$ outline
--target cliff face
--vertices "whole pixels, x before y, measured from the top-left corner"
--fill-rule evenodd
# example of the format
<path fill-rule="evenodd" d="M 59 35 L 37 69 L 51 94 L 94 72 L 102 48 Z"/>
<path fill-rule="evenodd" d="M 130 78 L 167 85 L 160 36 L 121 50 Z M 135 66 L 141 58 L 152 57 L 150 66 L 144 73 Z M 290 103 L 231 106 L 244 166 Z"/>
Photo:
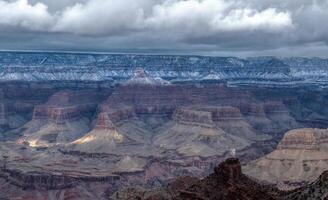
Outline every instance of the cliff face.
<path fill-rule="evenodd" d="M 279 144 L 276 150 L 260 159 L 250 163 L 245 168 L 245 173 L 262 180 L 280 184 L 282 187 L 286 186 L 301 185 L 305 182 L 314 181 L 328 167 L 326 161 L 328 159 L 327 154 L 327 142 L 328 131 L 325 129 L 298 129 L 287 132 Z"/>

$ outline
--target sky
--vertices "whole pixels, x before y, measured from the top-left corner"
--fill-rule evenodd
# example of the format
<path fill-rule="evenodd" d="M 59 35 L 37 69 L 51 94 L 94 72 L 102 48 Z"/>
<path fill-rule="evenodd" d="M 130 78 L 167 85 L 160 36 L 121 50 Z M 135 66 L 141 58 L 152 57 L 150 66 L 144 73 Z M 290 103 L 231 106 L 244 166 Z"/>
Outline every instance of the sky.
<path fill-rule="evenodd" d="M 192 54 L 230 56 L 261 56 L 265 55 L 286 56 L 328 57 L 328 0 L 0 0 L 0 50 L 7 50 L 70 51 L 88 52 L 144 53 L 175 54 Z"/>

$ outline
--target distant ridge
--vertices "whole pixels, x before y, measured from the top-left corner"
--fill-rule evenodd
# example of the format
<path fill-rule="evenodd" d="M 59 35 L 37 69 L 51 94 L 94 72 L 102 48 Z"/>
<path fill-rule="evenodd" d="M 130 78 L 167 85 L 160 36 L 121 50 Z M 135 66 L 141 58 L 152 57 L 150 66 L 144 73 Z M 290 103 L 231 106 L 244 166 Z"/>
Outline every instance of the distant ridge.
<path fill-rule="evenodd" d="M 200 56 L 192 55 L 167 55 L 129 54 L 109 53 L 63 52 L 7 51 L 0 51 L 0 82 L 13 81 L 104 81 L 114 84 L 121 80 L 126 81 L 132 77 L 135 70 L 141 67 L 151 77 L 155 77 L 166 81 L 177 82 L 192 82 L 221 80 L 229 85 L 252 85 L 269 87 L 302 86 L 306 85 L 318 87 L 328 87 L 328 59 L 316 58 L 301 58 L 293 57 L 289 58 L 271 57 L 255 57 L 249 58 L 227 57 Z"/>

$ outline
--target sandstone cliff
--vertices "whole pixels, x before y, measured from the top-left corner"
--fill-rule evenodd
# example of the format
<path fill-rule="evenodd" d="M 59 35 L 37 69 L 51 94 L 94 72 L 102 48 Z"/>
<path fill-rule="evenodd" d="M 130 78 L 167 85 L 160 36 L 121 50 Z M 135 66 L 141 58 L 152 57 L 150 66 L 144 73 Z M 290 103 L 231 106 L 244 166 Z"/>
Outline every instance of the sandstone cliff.
<path fill-rule="evenodd" d="M 305 182 L 313 181 L 319 177 L 322 172 L 328 169 L 328 150 L 327 145 L 328 129 L 312 129 L 308 128 L 306 129 L 298 129 L 287 132 L 284 137 L 273 152 L 249 164 L 245 168 L 245 173 L 249 175 L 257 178 L 257 179 L 279 184 L 283 187 L 286 185 L 295 186 L 301 185 Z"/>

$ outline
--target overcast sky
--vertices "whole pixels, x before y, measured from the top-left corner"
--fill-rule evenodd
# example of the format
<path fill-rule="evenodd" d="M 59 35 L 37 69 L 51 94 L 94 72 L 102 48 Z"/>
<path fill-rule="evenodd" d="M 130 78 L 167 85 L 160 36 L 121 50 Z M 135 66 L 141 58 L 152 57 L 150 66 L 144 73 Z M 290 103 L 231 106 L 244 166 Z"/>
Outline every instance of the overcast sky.
<path fill-rule="evenodd" d="M 290 56 L 313 56 L 328 57 L 328 0 L 0 0 L 0 50 L 33 50 L 66 51 L 133 52 L 195 54 L 245 56 L 267 55 Z"/>

